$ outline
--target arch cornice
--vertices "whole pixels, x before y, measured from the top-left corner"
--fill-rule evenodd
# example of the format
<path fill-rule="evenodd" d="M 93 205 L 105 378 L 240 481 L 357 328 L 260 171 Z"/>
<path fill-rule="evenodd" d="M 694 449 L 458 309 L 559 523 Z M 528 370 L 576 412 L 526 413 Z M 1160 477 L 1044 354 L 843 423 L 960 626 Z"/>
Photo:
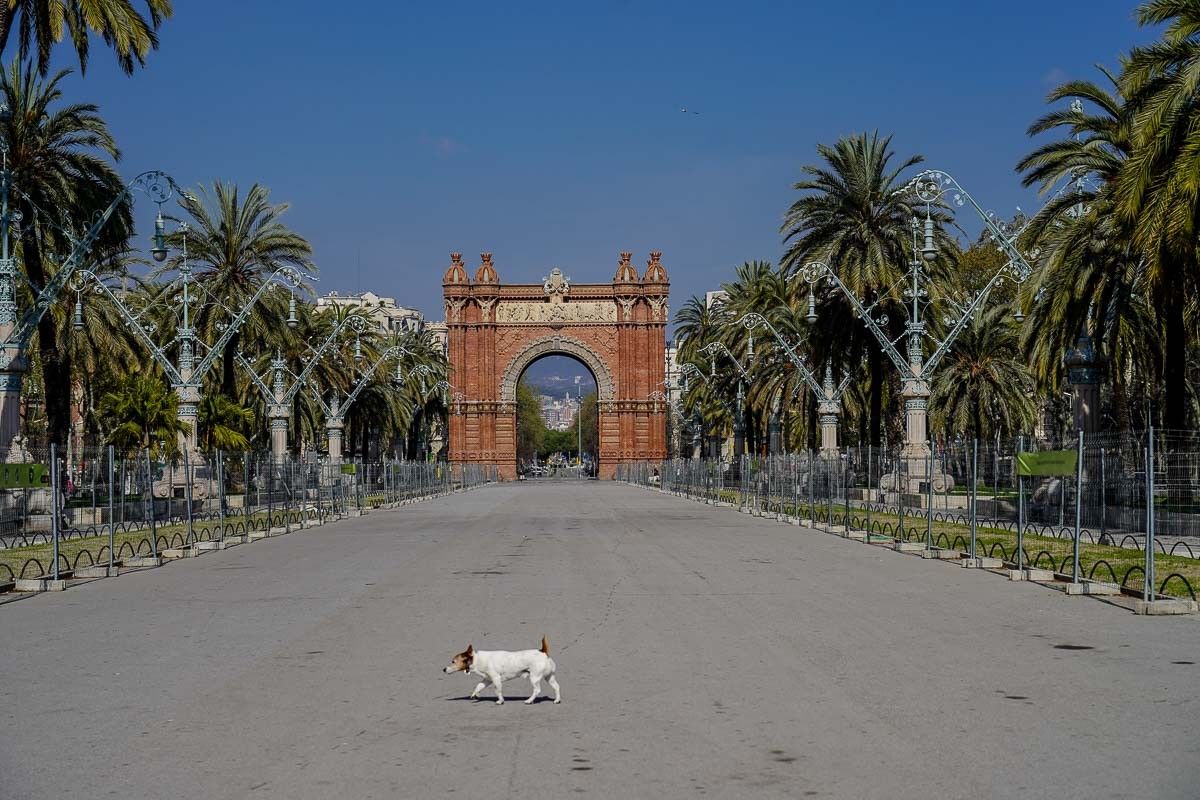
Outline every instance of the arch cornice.
<path fill-rule="evenodd" d="M 598 400 L 602 402 L 612 402 L 615 397 L 615 387 L 611 371 L 603 358 L 592 348 L 573 338 L 559 334 L 553 334 L 536 339 L 530 342 L 512 358 L 504 371 L 500 387 L 500 401 L 504 403 L 515 403 L 517 385 L 522 373 L 533 361 L 543 356 L 553 354 L 562 354 L 572 356 L 584 363 L 592 372 L 597 384 Z"/>

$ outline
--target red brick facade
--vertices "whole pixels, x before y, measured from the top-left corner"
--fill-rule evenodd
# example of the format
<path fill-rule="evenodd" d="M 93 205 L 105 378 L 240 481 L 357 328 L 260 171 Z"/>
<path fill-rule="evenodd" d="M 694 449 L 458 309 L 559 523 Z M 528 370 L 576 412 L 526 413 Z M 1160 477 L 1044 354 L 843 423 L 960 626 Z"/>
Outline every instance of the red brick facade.
<path fill-rule="evenodd" d="M 612 479 L 618 463 L 666 457 L 666 409 L 663 402 L 650 396 L 662 389 L 669 281 L 658 252 L 652 252 L 643 277 L 631 263 L 631 253 L 623 253 L 611 284 L 570 284 L 556 269 L 543 285 L 501 285 L 490 254 L 481 254 L 482 262 L 471 281 L 459 253 L 454 253 L 443 280 L 451 377 L 454 390 L 449 421 L 449 461 L 496 465 L 504 479 L 516 478 L 516 385 L 525 368 L 540 356 L 554 353 L 574 356 L 587 365 L 596 378 L 599 402 L 599 477 Z"/>

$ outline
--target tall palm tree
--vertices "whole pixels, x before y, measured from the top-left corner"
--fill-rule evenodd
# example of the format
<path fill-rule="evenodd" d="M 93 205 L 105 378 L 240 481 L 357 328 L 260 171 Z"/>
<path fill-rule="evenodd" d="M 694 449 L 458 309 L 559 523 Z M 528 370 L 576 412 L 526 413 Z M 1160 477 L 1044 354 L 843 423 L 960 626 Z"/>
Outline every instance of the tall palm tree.
<path fill-rule="evenodd" d="M 171 240 L 178 254 L 160 270 L 160 274 L 177 269 L 182 261 L 181 246 L 184 238 L 198 289 L 221 303 L 208 302 L 197 314 L 194 324 L 204 341 L 215 342 L 230 319 L 230 312 L 242 309 L 269 275 L 282 266 L 291 266 L 306 272 L 314 271 L 309 242 L 286 226 L 281 219 L 288 208 L 287 204 L 271 205 L 268 188 L 256 183 L 243 196 L 236 185 L 216 182 L 211 189 L 201 186 L 196 195 L 185 195 L 179 203 L 193 221 L 189 231 L 172 233 Z M 275 342 L 286 327 L 287 293 L 282 291 L 265 294 L 238 333 L 231 337 L 222 354 L 221 392 L 232 399 L 236 394 L 235 355 L 242 341 Z"/>
<path fill-rule="evenodd" d="M 891 137 L 873 133 L 843 137 L 833 146 L 817 145 L 823 163 L 801 167 L 805 178 L 793 186 L 804 194 L 787 210 L 781 230 L 786 248 L 781 265 L 799 280 L 799 269 L 811 259 L 826 261 L 846 285 L 866 306 L 875 302 L 897 282 L 913 255 L 911 222 L 915 210 L 903 188 L 904 174 L 924 160 L 915 154 L 894 167 L 895 154 L 890 145 Z M 823 301 L 824 320 L 812 343 L 823 356 L 838 352 L 857 361 L 856 353 L 868 352 L 870 388 L 870 434 L 875 445 L 880 443 L 885 376 L 882 350 L 875 338 L 856 318 L 851 306 L 837 291 L 827 291 Z M 943 254 L 954 251 L 953 243 L 943 230 L 945 216 L 936 211 L 937 235 Z M 879 306 L 896 328 L 904 316 L 896 303 L 887 300 Z"/>
<path fill-rule="evenodd" d="M 676 339 L 678 343 L 677 362 L 690 363 L 702 368 L 708 363 L 708 358 L 699 352 L 706 346 L 719 338 L 731 318 L 722 302 L 709 306 L 704 297 L 692 296 L 676 314 Z M 725 387 L 701 381 L 693 381 L 683 397 L 684 408 L 690 413 L 699 413 L 709 435 L 725 430 L 732 421 L 723 392 Z"/>
<path fill-rule="evenodd" d="M 32 46 L 36 50 L 39 73 L 46 75 L 49 65 L 53 46 L 69 34 L 75 48 L 81 72 L 86 72 L 90 34 L 98 34 L 115 53 L 120 66 L 126 74 L 131 74 L 135 65 L 144 66 L 149 51 L 158 47 L 157 29 L 173 12 L 171 0 L 145 0 L 147 17 L 138 11 L 130 0 L 7 0 L 0 4 L 0 56 L 6 53 L 14 28 L 17 32 L 20 59 L 26 59 Z"/>
<path fill-rule="evenodd" d="M 1112 388 L 1116 420 L 1123 429 L 1129 426 L 1127 386 L 1131 377 L 1148 370 L 1157 375 L 1161 367 L 1161 329 L 1153 307 L 1146 261 L 1133 241 L 1133 232 L 1116 211 L 1112 191 L 1133 150 L 1132 118 L 1116 77 L 1102 69 L 1112 91 L 1090 81 L 1069 81 L 1051 92 L 1047 102 L 1074 101 L 1071 109 L 1057 109 L 1031 124 L 1030 136 L 1059 131 L 1064 135 L 1037 148 L 1017 164 L 1026 186 L 1038 185 L 1044 193 L 1068 181 L 1074 190 L 1057 193 L 1031 221 L 1029 236 L 1044 252 L 1037 279 L 1028 283 L 1022 303 L 1030 307 L 1024 346 L 1039 387 L 1047 395 L 1056 397 L 1061 388 L 1063 355 L 1084 332 L 1094 336 L 1111 365 L 1106 376 Z"/>
<path fill-rule="evenodd" d="M 1158 41 L 1132 50 L 1125 63 L 1119 84 L 1131 113 L 1132 149 L 1112 187 L 1113 207 L 1120 222 L 1132 229 L 1133 242 L 1146 262 L 1147 284 L 1164 325 L 1163 369 L 1166 394 L 1164 413 L 1166 427 L 1184 429 L 1188 422 L 1187 373 L 1188 326 L 1186 317 L 1188 297 L 1200 284 L 1200 255 L 1196 246 L 1200 231 L 1200 55 L 1200 3 L 1195 0 L 1151 0 L 1140 5 L 1136 16 L 1140 25 L 1166 25 Z"/>
<path fill-rule="evenodd" d="M 996 305 L 975 317 L 961 333 L 953 349 L 946 357 L 931 397 L 934 426 L 949 432 L 971 432 L 977 438 L 988 438 L 998 432 L 1010 436 L 1031 426 L 1036 414 L 1032 397 L 1033 383 L 1019 353 L 1019 332 L 1006 305 Z"/>
<path fill-rule="evenodd" d="M 122 181 L 111 163 L 120 159 L 120 151 L 94 104 L 59 105 L 63 95 L 58 85 L 69 72 L 64 70 L 43 81 L 29 65 L 14 61 L 0 85 L 11 114 L 1 125 L 9 146 L 8 163 L 17 192 L 16 205 L 22 216 L 19 241 L 21 261 L 29 286 L 43 287 L 57 269 L 46 253 L 67 252 L 74 234 L 70 220 L 87 220 L 107 206 L 122 189 Z M 46 392 L 49 441 L 63 444 L 69 431 L 72 376 L 69 350 L 61 345 L 60 329 L 53 314 L 45 314 L 37 325 L 37 342 Z M 127 201 L 119 206 L 92 249 L 91 257 L 102 263 L 124 250 L 132 230 L 131 208 Z"/>

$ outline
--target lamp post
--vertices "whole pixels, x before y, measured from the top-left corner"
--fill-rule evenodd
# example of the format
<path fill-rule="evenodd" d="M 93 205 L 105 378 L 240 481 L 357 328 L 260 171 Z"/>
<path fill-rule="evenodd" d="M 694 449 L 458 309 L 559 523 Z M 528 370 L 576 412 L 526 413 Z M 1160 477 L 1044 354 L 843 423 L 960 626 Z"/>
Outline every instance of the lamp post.
<path fill-rule="evenodd" d="M 712 357 L 710 377 L 715 377 L 715 364 L 716 356 L 720 354 L 727 356 L 737 369 L 739 376 L 736 398 L 736 409 L 733 422 L 734 444 L 734 459 L 740 459 L 745 450 L 744 399 L 744 385 L 751 381 L 750 375 L 730 350 L 722 342 L 712 342 L 699 351 Z M 752 332 L 749 337 L 746 356 L 748 360 L 754 357 L 753 338 Z"/>
<path fill-rule="evenodd" d="M 678 400 L 672 400 L 667 392 L 657 388 L 647 395 L 647 400 L 664 403 L 670 413 L 674 425 L 679 435 L 679 448 L 682 449 L 682 436 L 684 428 L 691 427 L 691 423 L 686 420 L 682 409 Z M 675 443 L 672 441 L 672 449 L 675 449 Z M 658 385 L 664 385 L 664 381 Z M 678 456 L 670 456 L 673 458 Z"/>
<path fill-rule="evenodd" d="M 91 222 L 81 237 L 75 238 L 70 252 L 44 286 L 29 286 L 34 296 L 32 305 L 20 313 L 17 304 L 17 282 L 19 274 L 10 244 L 11 227 L 22 220 L 20 212 L 10 208 L 10 197 L 14 189 L 11 172 L 7 161 L 10 145 L 6 138 L 0 138 L 0 460 L 16 463 L 30 459 L 19 436 L 20 427 L 19 406 L 24 374 L 28 368 L 27 350 L 39 323 L 75 276 L 83 260 L 114 213 L 137 191 L 143 192 L 161 207 L 176 191 L 183 192 L 168 174 L 156 170 L 144 172 L 128 183 Z M 152 252 L 159 261 L 158 250 L 166 254 L 160 223 L 156 221 L 155 248 Z M 8 106 L 0 105 L 0 123 L 10 118 Z"/>
<path fill-rule="evenodd" d="M 580 470 L 580 476 L 582 476 L 583 470 L 582 431 L 582 390 L 581 377 L 576 375 L 577 399 L 577 452 Z"/>
<path fill-rule="evenodd" d="M 197 447 L 197 415 L 203 378 L 222 356 L 224 349 L 249 318 L 251 311 L 268 290 L 278 284 L 287 285 L 291 292 L 315 278 L 290 266 L 280 267 L 271 274 L 241 308 L 235 311 L 194 281 L 186 250 L 188 225 L 182 224 L 183 239 L 182 258 L 178 276 L 160 296 L 180 305 L 175 337 L 161 345 L 152 337 L 157 328 L 145 320 L 149 307 L 135 312 L 100 276 L 88 269 L 78 269 L 73 281 L 76 292 L 73 326 L 77 331 L 86 329 L 83 298 L 89 285 L 94 293 L 103 295 L 115 307 L 129 329 L 164 371 L 178 399 L 177 417 L 182 424 L 178 444 L 193 465 L 204 464 Z M 192 307 L 197 300 L 222 308 L 231 318 L 215 343 L 209 347 L 200 341 L 192 324 Z M 155 245 L 150 252 L 160 262 L 166 258 L 164 223 L 166 218 L 160 211 L 155 222 Z M 288 326 L 294 328 L 297 323 L 294 292 L 290 300 Z M 167 352 L 176 346 L 177 355 L 174 361 Z M 201 293 L 200 299 L 193 294 L 193 287 Z M 206 346 L 207 352 L 201 357 L 199 351 Z"/>
<path fill-rule="evenodd" d="M 883 328 L 888 322 L 886 314 L 877 319 L 873 316 L 879 306 L 890 294 L 886 292 L 868 306 L 850 291 L 829 264 L 819 261 L 808 262 L 799 272 L 809 284 L 807 320 L 812 324 L 817 320 L 814 286 L 822 281 L 835 285 L 851 304 L 858 316 L 877 339 L 882 349 L 900 373 L 905 404 L 905 441 L 902 457 L 908 464 L 909 490 L 913 491 L 925 473 L 926 460 L 932 456 L 927 441 L 927 410 L 931 377 L 936 367 L 999 282 L 1006 279 L 1021 283 L 1032 274 L 1032 269 L 1015 244 L 1015 235 L 1008 232 L 1003 224 L 979 205 L 952 176 L 940 170 L 924 170 L 897 193 L 912 194 L 925 207 L 925 220 L 912 217 L 913 256 L 904 285 L 906 355 L 902 355 Z M 945 206 L 943 198 L 949 198 L 955 206 L 969 205 L 982 219 L 993 240 L 1009 259 L 970 300 L 962 304 L 950 302 L 954 314 L 944 319 L 949 328 L 944 338 L 935 342 L 933 352 L 925 358 L 923 343 L 928 331 L 921 312 L 929 306 L 927 284 L 929 277 L 922 264 L 936 260 L 938 252 L 934 239 L 933 206 Z M 950 486 L 951 478 L 944 473 L 933 473 L 932 478 L 939 491 Z M 890 476 L 885 476 L 882 483 L 890 483 Z"/>
<path fill-rule="evenodd" d="M 354 360 L 361 363 L 363 356 L 360 335 L 367 327 L 367 319 L 357 314 L 351 314 L 337 324 L 331 333 L 315 348 L 311 347 L 304 367 L 299 374 L 294 375 L 290 386 L 286 385 L 285 373 L 289 372 L 286 362 L 278 351 L 270 363 L 272 382 L 269 386 L 240 352 L 236 356 L 238 363 L 249 373 L 251 380 L 267 402 L 270 431 L 272 458 L 276 460 L 284 459 L 286 453 L 289 422 L 295 397 L 321 359 L 340 339 L 341 334 L 348 328 L 355 331 Z M 289 325 L 295 326 L 294 297 L 289 313 Z"/>
<path fill-rule="evenodd" d="M 826 362 L 824 382 L 819 382 L 808 367 L 806 362 L 763 315 L 751 311 L 738 320 L 749 332 L 760 325 L 766 327 L 777 341 L 801 377 L 813 392 L 818 402 L 818 411 L 821 429 L 821 450 L 826 455 L 838 452 L 838 428 L 841 399 L 849 385 L 852 376 L 849 372 L 835 388 L 833 384 L 831 363 Z"/>
<path fill-rule="evenodd" d="M 689 362 L 681 362 L 679 366 L 680 378 L 680 387 L 683 394 L 688 393 L 688 379 L 690 375 L 703 383 L 709 383 L 711 378 L 696 365 Z M 703 418 L 697 408 L 693 416 L 693 447 L 696 458 L 703 458 L 704 422 Z M 720 456 L 719 445 L 719 435 L 715 432 L 710 436 L 709 457 L 718 460 Z M 717 397 L 713 397 L 719 404 L 729 412 L 727 405 Z M 713 378 L 715 378 L 715 369 L 713 369 Z"/>
<path fill-rule="evenodd" d="M 403 379 L 403 373 L 400 361 L 401 356 L 412 353 L 405 348 L 400 346 L 392 346 L 385 351 L 361 376 L 344 401 L 340 400 L 336 390 L 332 392 L 330 401 L 327 405 L 317 388 L 313 385 L 313 395 L 325 414 L 328 453 L 330 465 L 341 463 L 342 451 L 342 436 L 346 415 L 357 398 L 379 368 L 389 360 L 396 359 L 396 365 L 392 380 L 393 385 L 399 385 Z M 417 365 L 412 371 L 424 376 L 432 374 L 432 370 L 427 365 Z"/>

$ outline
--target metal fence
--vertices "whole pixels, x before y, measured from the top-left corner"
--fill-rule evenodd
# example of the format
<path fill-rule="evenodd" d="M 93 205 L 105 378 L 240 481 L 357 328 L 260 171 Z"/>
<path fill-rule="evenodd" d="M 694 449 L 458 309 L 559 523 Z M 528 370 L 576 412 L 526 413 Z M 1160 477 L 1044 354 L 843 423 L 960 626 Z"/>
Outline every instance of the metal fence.
<path fill-rule="evenodd" d="M 740 510 L 942 558 L 970 558 L 980 566 L 1021 570 L 1033 580 L 1068 581 L 1080 593 L 1128 593 L 1148 600 L 1174 597 L 1195 600 L 1200 583 L 1200 433 L 1156 431 L 1122 435 L 1106 434 L 1057 442 L 1009 441 L 957 441 L 916 452 L 868 447 L 843 449 L 834 453 L 807 452 L 764 458 L 747 456 L 735 461 L 678 460 L 622 466 L 617 478 L 710 503 L 737 506 Z M 1057 474 L 1021 474 L 1018 462 L 1035 463 L 1029 453 L 1047 454 L 1066 467 L 1050 470 Z"/>
<path fill-rule="evenodd" d="M 70 463 L 53 447 L 0 468 L 0 590 L 12 587 L 18 579 L 59 579 L 110 574 L 121 566 L 138 566 L 189 550 L 219 549 L 231 544 L 318 525 L 369 510 L 477 486 L 498 479 L 491 467 L 392 460 L 335 464 L 302 459 L 277 459 L 262 454 L 218 452 L 203 458 L 156 459 L 148 450 L 126 455 L 111 448 L 83 452 Z"/>

